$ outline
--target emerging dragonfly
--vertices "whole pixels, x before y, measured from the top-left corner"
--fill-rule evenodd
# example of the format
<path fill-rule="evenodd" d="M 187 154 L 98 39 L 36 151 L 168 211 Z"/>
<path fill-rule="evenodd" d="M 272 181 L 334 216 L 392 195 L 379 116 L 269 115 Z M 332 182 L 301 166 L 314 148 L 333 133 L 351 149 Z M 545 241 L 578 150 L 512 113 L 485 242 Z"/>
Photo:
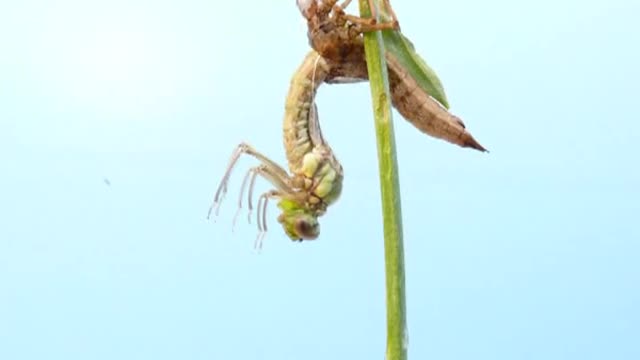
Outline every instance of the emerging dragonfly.
<path fill-rule="evenodd" d="M 341 77 L 330 77 L 325 80 L 331 83 L 341 83 L 348 77 L 350 82 L 357 80 L 366 81 L 368 78 L 362 33 L 377 30 L 399 30 L 398 22 L 387 0 L 383 0 L 385 7 L 392 19 L 386 23 L 377 23 L 372 19 L 365 19 L 346 14 L 344 10 L 352 0 L 348 0 L 337 6 L 337 0 L 297 0 L 297 4 L 308 25 L 308 36 L 311 47 L 329 62 L 335 63 L 334 68 L 340 69 Z M 427 93 L 393 55 L 387 51 L 386 58 L 388 67 L 392 105 L 410 122 L 417 128 L 429 135 L 463 147 L 468 147 L 481 151 L 486 151 L 465 128 L 461 119 L 454 115 Z"/>
<path fill-rule="evenodd" d="M 316 90 L 329 74 L 331 69 L 328 63 L 314 52 L 307 56 L 292 78 L 285 108 L 284 125 L 284 142 L 290 174 L 282 167 L 246 143 L 240 144 L 232 155 L 227 169 L 215 194 L 212 206 L 209 210 L 209 217 L 213 211 L 217 214 L 222 200 L 226 192 L 229 179 L 239 157 L 243 154 L 248 154 L 259 160 L 261 164 L 250 169 L 246 174 L 242 183 L 238 205 L 240 211 L 245 189 L 248 183 L 248 199 L 249 217 L 251 217 L 253 190 L 258 175 L 267 180 L 276 188 L 260 195 L 257 206 L 257 224 L 259 232 L 255 244 L 256 248 L 260 248 L 267 230 L 266 211 L 269 199 L 279 199 L 278 207 L 283 211 L 278 218 L 286 233 L 293 241 L 311 240 L 319 237 L 320 229 L 317 219 L 325 213 L 328 206 L 337 200 L 342 190 L 343 169 L 322 135 L 319 123 L 317 108 L 314 102 Z"/>

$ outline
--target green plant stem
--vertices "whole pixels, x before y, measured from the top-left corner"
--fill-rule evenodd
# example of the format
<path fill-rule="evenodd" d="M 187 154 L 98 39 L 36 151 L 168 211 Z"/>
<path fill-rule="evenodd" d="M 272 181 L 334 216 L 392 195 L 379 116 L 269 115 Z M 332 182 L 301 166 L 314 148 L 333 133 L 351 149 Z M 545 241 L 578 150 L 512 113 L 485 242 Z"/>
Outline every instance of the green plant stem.
<path fill-rule="evenodd" d="M 404 260 L 399 182 L 390 99 L 389 85 L 384 45 L 380 31 L 364 34 L 366 58 L 371 89 L 377 141 L 383 214 L 385 254 L 387 323 L 387 339 L 386 360 L 405 360 L 407 356 L 407 337 L 405 295 Z M 372 17 L 367 0 L 359 0 L 361 16 L 365 18 Z M 380 0 L 375 0 L 376 8 L 381 9 Z"/>

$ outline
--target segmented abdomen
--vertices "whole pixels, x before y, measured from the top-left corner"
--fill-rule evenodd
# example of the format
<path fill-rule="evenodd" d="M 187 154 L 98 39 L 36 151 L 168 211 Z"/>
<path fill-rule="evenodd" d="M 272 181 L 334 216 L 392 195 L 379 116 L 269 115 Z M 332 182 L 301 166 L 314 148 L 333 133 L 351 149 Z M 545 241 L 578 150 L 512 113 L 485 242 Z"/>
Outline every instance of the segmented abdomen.
<path fill-rule="evenodd" d="M 327 62 L 316 53 L 312 51 L 305 58 L 291 80 L 289 92 L 286 101 L 283 127 L 284 131 L 284 144 L 290 170 L 294 173 L 299 173 L 303 165 L 303 157 L 312 151 L 313 147 L 324 143 L 320 131 L 314 102 L 315 90 L 325 79 L 329 69 Z M 315 127 L 318 131 L 313 131 Z"/>
<path fill-rule="evenodd" d="M 316 198 L 321 202 L 314 202 L 309 206 L 316 206 L 320 209 L 324 209 L 338 198 L 340 194 L 343 175 L 342 167 L 334 155 L 331 149 L 322 136 L 315 102 L 315 95 L 317 87 L 324 82 L 332 67 L 324 58 L 312 51 L 305 58 L 302 64 L 295 73 L 291 81 L 289 93 L 287 97 L 284 121 L 284 143 L 290 171 L 297 176 L 301 189 L 310 195 L 309 199 Z"/>

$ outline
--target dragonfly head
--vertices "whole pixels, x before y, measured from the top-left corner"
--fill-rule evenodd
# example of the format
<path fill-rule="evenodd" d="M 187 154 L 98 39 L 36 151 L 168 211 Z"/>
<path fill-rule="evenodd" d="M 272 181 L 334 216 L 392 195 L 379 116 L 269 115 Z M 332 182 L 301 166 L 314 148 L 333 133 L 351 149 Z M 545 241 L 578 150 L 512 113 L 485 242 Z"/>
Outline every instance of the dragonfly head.
<path fill-rule="evenodd" d="M 283 198 L 278 205 L 282 211 L 277 220 L 282 224 L 286 234 L 294 241 L 311 240 L 315 239 L 319 236 L 320 228 L 315 212 L 303 206 L 300 206 L 297 202 Z"/>

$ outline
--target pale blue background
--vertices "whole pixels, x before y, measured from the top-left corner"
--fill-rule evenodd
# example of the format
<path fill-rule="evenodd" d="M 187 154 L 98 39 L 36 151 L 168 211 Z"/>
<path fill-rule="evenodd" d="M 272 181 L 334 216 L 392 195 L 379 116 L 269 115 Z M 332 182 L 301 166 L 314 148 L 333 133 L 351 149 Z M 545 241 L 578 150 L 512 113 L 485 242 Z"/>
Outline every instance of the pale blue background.
<path fill-rule="evenodd" d="M 289 79 L 308 49 L 304 24 L 293 1 L 72 1 L 0 0 L 0 359 L 383 359 L 385 331 L 382 232 L 375 145 L 368 86 L 323 86 L 318 97 L 323 130 L 346 169 L 343 195 L 322 220 L 322 237 L 314 243 L 290 243 L 277 225 L 275 205 L 268 212 L 271 228 L 261 255 L 252 251 L 256 228 L 242 219 L 232 235 L 231 226 L 241 174 L 237 172 L 217 223 L 204 221 L 210 200 L 233 147 L 244 139 L 282 163 L 281 119 Z M 404 213 L 410 346 L 411 359 L 640 359 L 640 196 L 639 125 L 640 1 L 589 1 L 393 1 L 403 30 L 442 78 L 454 110 L 491 153 L 481 154 L 431 139 L 395 116 Z M 239 164 L 242 172 L 256 162 L 246 159 Z"/>

